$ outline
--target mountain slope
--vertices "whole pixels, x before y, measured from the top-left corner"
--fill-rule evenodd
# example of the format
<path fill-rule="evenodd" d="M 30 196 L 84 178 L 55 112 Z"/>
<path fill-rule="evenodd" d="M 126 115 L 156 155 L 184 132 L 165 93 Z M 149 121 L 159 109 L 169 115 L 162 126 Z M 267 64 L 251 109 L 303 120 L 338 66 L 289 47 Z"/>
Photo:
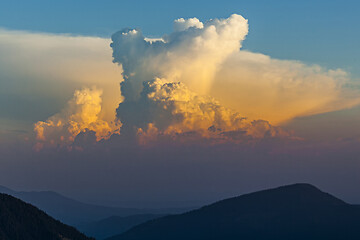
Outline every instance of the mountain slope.
<path fill-rule="evenodd" d="M 296 240 L 305 239 L 309 240 L 336 239 L 360 239 L 360 208 L 350 205 L 308 184 L 296 184 L 244 195 L 224 200 L 184 214 L 168 216 L 139 225 L 120 235 L 109 238 L 109 240 L 164 240 L 168 239 L 175 240 L 185 239 L 190 240 L 214 239 L 224 240 L 247 239 Z"/>
<path fill-rule="evenodd" d="M 135 215 L 124 217 L 114 216 L 94 222 L 82 224 L 76 226 L 77 228 L 88 236 L 94 237 L 98 240 L 102 239 L 118 234 L 122 233 L 126 231 L 135 226 L 153 219 L 165 216 L 164 215 L 148 214 L 142 214 L 140 215 Z"/>
<path fill-rule="evenodd" d="M 124 216 L 143 213 L 138 209 L 122 208 L 99 206 L 80 202 L 63 196 L 55 192 L 50 191 L 28 192 L 19 192 L 15 191 L 2 187 L 0 191 L 18 198 L 39 208 L 44 211 L 51 216 L 67 224 L 71 225 L 83 222 L 94 221 L 114 215 Z"/>
<path fill-rule="evenodd" d="M 132 215 L 143 214 L 163 214 L 184 212 L 186 209 L 140 209 L 132 208 L 110 207 L 94 205 L 81 202 L 61 195 L 55 192 L 49 191 L 43 191 L 35 192 L 37 191 L 27 192 L 15 191 L 0 185 L 0 193 L 5 193 L 11 195 L 35 206 L 44 211 L 51 216 L 69 225 L 78 225 L 82 223 L 98 221 L 115 215 L 123 217 Z"/>
<path fill-rule="evenodd" d="M 35 207 L 9 195 L 5 194 L 0 194 L 0 239 L 3 240 L 55 240 L 89 240 L 89 238 L 79 232 L 74 228 L 66 225 L 54 219 Z"/>

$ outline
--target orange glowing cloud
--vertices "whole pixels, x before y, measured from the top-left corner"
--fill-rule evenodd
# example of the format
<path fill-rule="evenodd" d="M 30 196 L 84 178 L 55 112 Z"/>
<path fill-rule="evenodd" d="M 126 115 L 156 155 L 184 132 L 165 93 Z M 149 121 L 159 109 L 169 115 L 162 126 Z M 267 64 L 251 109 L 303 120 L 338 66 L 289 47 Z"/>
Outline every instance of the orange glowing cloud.
<path fill-rule="evenodd" d="M 237 140 L 252 139 L 260 139 L 266 137 L 290 137 L 289 133 L 285 132 L 280 128 L 272 126 L 266 121 L 261 120 L 253 121 L 247 119 L 238 113 L 222 106 L 219 102 L 208 96 L 202 96 L 195 93 L 190 90 L 182 83 L 169 82 L 163 79 L 157 79 L 143 83 L 145 84 L 140 98 L 136 104 L 125 102 L 121 103 L 117 111 L 118 116 L 123 123 L 125 128 L 137 130 L 136 133 L 139 137 L 139 141 L 143 144 L 150 141 L 156 140 L 158 136 L 169 136 L 173 138 L 195 132 L 197 137 L 203 138 L 227 140 L 236 140 L 230 135 L 236 135 Z"/>
<path fill-rule="evenodd" d="M 63 111 L 51 117 L 45 121 L 39 121 L 33 126 L 37 136 L 37 140 L 40 142 L 48 143 L 52 145 L 57 144 L 66 144 L 74 141 L 75 138 L 79 133 L 87 131 L 95 131 L 97 140 L 106 139 L 110 137 L 114 133 L 118 133 L 121 125 L 116 121 L 110 122 L 104 121 L 101 117 L 101 113 L 102 91 L 96 88 L 88 89 L 90 88 L 83 88 L 85 89 L 75 91 L 73 98 L 68 103 L 67 107 L 63 109 Z"/>
<path fill-rule="evenodd" d="M 279 124 L 297 117 L 322 113 L 352 107 L 360 103 L 360 98 L 358 92 L 346 87 L 350 80 L 346 72 L 340 69 L 334 70 L 327 70 L 316 65 L 306 65 L 296 61 L 278 60 L 262 54 L 243 51 L 239 51 L 228 58 L 219 69 L 214 80 L 209 94 L 218 99 L 222 104 L 242 113 L 252 119 L 265 119 L 274 124 Z"/>

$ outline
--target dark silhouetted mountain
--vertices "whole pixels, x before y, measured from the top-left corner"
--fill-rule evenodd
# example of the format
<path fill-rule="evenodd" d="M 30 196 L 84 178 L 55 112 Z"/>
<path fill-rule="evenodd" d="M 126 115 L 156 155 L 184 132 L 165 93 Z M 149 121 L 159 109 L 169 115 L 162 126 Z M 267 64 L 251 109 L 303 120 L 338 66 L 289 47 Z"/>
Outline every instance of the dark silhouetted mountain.
<path fill-rule="evenodd" d="M 321 191 L 312 185 L 306 184 L 296 184 L 244 195 L 224 200 L 184 214 L 167 216 L 141 224 L 120 235 L 109 238 L 109 240 L 189 240 L 261 240 L 306 240 L 335 240 L 360 239 L 360 210 L 358 206 L 348 204 L 339 199 Z"/>
<path fill-rule="evenodd" d="M 89 240 L 90 238 L 79 232 L 74 228 L 66 225 L 52 218 L 42 211 L 35 207 L 9 195 L 5 194 L 0 194 L 0 239 L 3 240 L 72 240 Z"/>
<path fill-rule="evenodd" d="M 0 193 L 5 193 L 11 195 L 35 206 L 44 211 L 52 217 L 70 225 L 77 225 L 81 223 L 93 222 L 96 221 L 113 216 L 119 216 L 123 217 L 132 215 L 143 214 L 157 214 L 180 213 L 190 209 L 177 209 L 173 208 L 163 209 L 141 209 L 131 208 L 111 207 L 94 205 L 81 202 L 61 195 L 55 192 L 49 191 L 41 191 L 37 192 L 35 191 L 27 192 L 15 191 L 5 187 L 0 186 Z"/>
<path fill-rule="evenodd" d="M 85 224 L 81 224 L 76 226 L 80 231 L 84 233 L 88 236 L 95 237 L 97 240 L 102 239 L 122 233 L 126 231 L 135 226 L 153 219 L 165 216 L 164 215 L 148 214 L 142 214 L 140 215 L 135 215 L 126 217 L 114 216 L 98 221 Z"/>

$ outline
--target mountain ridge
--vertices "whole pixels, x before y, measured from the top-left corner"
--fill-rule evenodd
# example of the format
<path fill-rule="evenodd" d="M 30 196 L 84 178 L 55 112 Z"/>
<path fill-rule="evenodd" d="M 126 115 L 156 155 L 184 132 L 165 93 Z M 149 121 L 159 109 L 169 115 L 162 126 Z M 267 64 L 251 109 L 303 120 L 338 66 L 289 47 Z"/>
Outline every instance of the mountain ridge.
<path fill-rule="evenodd" d="M 0 193 L 5 193 L 11 195 L 35 206 L 44 211 L 52 217 L 70 225 L 77 225 L 82 223 L 98 221 L 102 219 L 114 216 L 126 217 L 127 216 L 142 214 L 163 214 L 184 212 L 186 210 L 180 208 L 152 209 L 128 208 L 103 206 L 85 203 L 62 195 L 53 191 L 15 191 L 9 188 L 0 185 Z"/>
<path fill-rule="evenodd" d="M 295 239 L 360 239 L 360 210 L 357 206 L 349 204 L 307 183 L 298 183 L 246 194 L 223 200 L 183 214 L 166 216 L 139 225 L 122 234 L 108 238 L 107 240 L 165 240 L 169 239 L 176 240 L 185 239 L 189 240 L 216 239 L 234 240 L 239 239 L 272 239 L 276 240 Z"/>

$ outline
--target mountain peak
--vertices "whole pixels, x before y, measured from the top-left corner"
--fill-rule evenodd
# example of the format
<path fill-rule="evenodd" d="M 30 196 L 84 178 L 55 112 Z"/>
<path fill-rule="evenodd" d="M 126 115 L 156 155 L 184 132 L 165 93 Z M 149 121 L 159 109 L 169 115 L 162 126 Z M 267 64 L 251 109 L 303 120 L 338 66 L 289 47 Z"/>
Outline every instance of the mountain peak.
<path fill-rule="evenodd" d="M 329 194 L 322 191 L 316 187 L 310 184 L 306 183 L 298 183 L 294 184 L 288 185 L 278 187 L 247 194 L 232 198 L 220 201 L 206 207 L 219 206 L 224 206 L 229 204 L 236 208 L 240 206 L 247 206 L 247 208 L 257 207 L 256 208 L 262 207 L 265 208 L 286 208 L 296 206 L 304 206 L 302 207 L 310 206 L 323 205 L 321 206 L 330 205 L 346 205 L 345 202 Z"/>
<path fill-rule="evenodd" d="M 315 189 L 319 191 L 322 191 L 320 190 L 316 187 L 313 185 L 309 183 L 293 183 L 295 184 L 284 185 L 276 188 L 295 188 L 310 189 Z"/>
<path fill-rule="evenodd" d="M 260 194 L 267 195 L 271 198 L 272 197 L 277 197 L 281 198 L 286 201 L 293 201 L 298 204 L 299 203 L 307 204 L 336 205 L 343 205 L 347 203 L 333 196 L 328 193 L 322 191 L 318 188 L 310 184 L 306 183 L 295 183 L 297 184 L 286 185 L 271 189 L 258 192 L 251 194 Z"/>
<path fill-rule="evenodd" d="M 289 191 L 312 191 L 323 192 L 320 189 L 313 185 L 308 183 L 295 183 L 293 184 L 285 185 L 270 189 L 267 190 L 276 190 L 276 189 Z"/>

